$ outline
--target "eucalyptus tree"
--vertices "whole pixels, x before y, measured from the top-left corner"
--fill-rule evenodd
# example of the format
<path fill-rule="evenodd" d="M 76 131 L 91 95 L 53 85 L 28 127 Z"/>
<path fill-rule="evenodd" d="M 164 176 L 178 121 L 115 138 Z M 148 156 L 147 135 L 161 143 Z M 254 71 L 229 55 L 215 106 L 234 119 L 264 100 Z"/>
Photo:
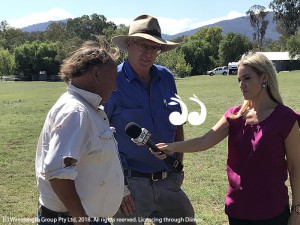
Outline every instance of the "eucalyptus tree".
<path fill-rule="evenodd" d="M 258 47 L 260 51 L 262 51 L 265 37 L 265 35 L 269 22 L 266 18 L 268 12 L 266 11 L 264 6 L 257 5 L 253 5 L 246 13 L 246 14 L 248 17 L 251 25 L 254 31 L 253 34 L 253 41 L 257 43 L 258 43 Z"/>
<path fill-rule="evenodd" d="M 56 22 L 53 22 L 49 24 L 46 30 L 46 31 L 43 32 L 43 36 L 45 40 L 56 42 L 55 41 L 62 41 L 72 38 L 72 37 L 70 33 L 67 29 L 67 25 L 66 22 L 60 21 Z"/>
<path fill-rule="evenodd" d="M 191 73 L 192 67 L 187 63 L 186 63 L 183 52 L 182 53 L 181 49 L 175 49 L 175 50 L 159 54 L 156 60 L 156 63 L 162 65 L 166 66 L 169 70 L 171 70 L 174 75 L 182 78 L 191 75 Z"/>
<path fill-rule="evenodd" d="M 235 62 L 240 59 L 241 56 L 253 48 L 252 44 L 246 35 L 244 35 L 237 33 L 230 32 L 223 36 L 223 38 L 220 43 L 219 50 L 219 54 L 220 62 L 222 65 L 226 65 L 230 62 Z"/>
<path fill-rule="evenodd" d="M 215 67 L 218 62 L 219 58 L 218 52 L 219 50 L 219 45 L 222 39 L 222 29 L 219 27 L 211 27 L 207 28 L 203 28 L 194 34 L 184 39 L 180 44 L 180 48 L 184 55 L 186 63 L 190 65 L 192 68 L 191 74 L 205 74 L 207 70 L 211 69 L 211 68 Z"/>
<path fill-rule="evenodd" d="M 289 55 L 293 58 L 298 58 L 299 61 L 300 59 L 300 30 L 298 30 L 298 32 L 294 35 L 290 36 L 287 40 L 287 45 L 286 43 L 287 49 L 289 51 Z"/>
<path fill-rule="evenodd" d="M 14 74 L 15 70 L 15 65 L 13 53 L 12 55 L 8 50 L 1 48 L 0 49 L 0 76 L 5 76 L 9 75 Z"/>
<path fill-rule="evenodd" d="M 129 30 L 129 26 L 127 26 L 124 24 L 120 24 L 115 28 L 114 26 L 110 26 L 104 29 L 103 28 L 103 33 L 106 38 L 107 41 L 113 45 L 111 41 L 111 40 L 113 36 L 124 35 L 128 35 Z M 117 61 L 118 64 L 124 61 L 127 57 L 127 52 L 121 51 L 120 51 L 120 56 Z M 113 46 L 116 47 L 118 46 Z"/>
<path fill-rule="evenodd" d="M 15 28 L 10 26 L 6 20 L 0 22 L 0 46 L 5 49 L 7 49 L 12 52 L 14 48 L 15 47 L 20 45 L 24 43 L 28 40 L 29 35 L 28 33 L 21 30 L 22 29 Z"/>
<path fill-rule="evenodd" d="M 276 28 L 279 33 L 284 37 L 287 38 L 291 35 L 294 35 L 299 30 L 300 24 L 300 1 L 298 0 L 273 0 L 269 5 L 269 7 L 275 12 L 274 21 L 276 21 Z"/>
<path fill-rule="evenodd" d="M 73 38 L 74 36 L 78 37 L 84 41 L 91 40 L 96 40 L 98 35 L 104 35 L 103 30 L 109 27 L 116 29 L 116 25 L 112 22 L 108 22 L 105 16 L 96 14 L 93 14 L 89 16 L 87 15 L 83 15 L 82 17 L 78 17 L 73 19 L 69 19 L 67 22 L 67 29 L 72 36 Z"/>
<path fill-rule="evenodd" d="M 30 43 L 28 42 L 15 48 L 15 60 L 17 68 L 19 72 L 25 75 L 32 75 L 37 74 L 41 71 L 47 71 L 48 74 L 57 74 L 59 67 L 59 63 L 56 58 L 58 50 L 57 44 L 52 42 L 45 42 L 35 41 Z"/>

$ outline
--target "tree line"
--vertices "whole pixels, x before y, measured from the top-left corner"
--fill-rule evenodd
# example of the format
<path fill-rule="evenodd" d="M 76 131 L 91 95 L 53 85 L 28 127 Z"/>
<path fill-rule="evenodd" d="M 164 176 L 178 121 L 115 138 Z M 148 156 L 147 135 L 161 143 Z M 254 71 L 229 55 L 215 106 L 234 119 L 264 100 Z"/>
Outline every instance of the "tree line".
<path fill-rule="evenodd" d="M 157 59 L 157 63 L 167 66 L 176 76 L 183 77 L 199 74 L 204 74 L 209 70 L 217 66 L 226 65 L 230 62 L 235 62 L 246 52 L 251 50 L 258 51 L 288 51 L 291 57 L 300 56 L 300 0 L 274 0 L 268 5 L 275 13 L 274 19 L 276 23 L 276 29 L 280 35 L 279 40 L 265 40 L 265 34 L 269 21 L 266 20 L 267 11 L 263 6 L 257 5 L 252 6 L 246 13 L 247 16 L 253 29 L 253 36 L 251 40 L 245 35 L 230 32 L 222 36 L 222 29 L 218 27 L 203 28 L 194 34 L 187 37 L 183 36 L 170 41 L 181 43 L 176 50 L 160 54 Z M 109 43 L 112 36 L 128 34 L 129 27 L 122 24 L 118 26 L 112 22 L 107 21 L 104 15 L 93 14 L 66 20 L 66 22 L 52 22 L 44 32 L 27 32 L 12 27 L 5 21 L 0 21 L 0 76 L 15 74 L 30 80 L 33 75 L 39 74 L 39 71 L 45 71 L 51 75 L 58 74 L 60 65 L 65 58 L 83 42 L 89 40 L 95 40 L 100 36 L 104 36 Z M 120 62 L 126 58 L 126 53 L 121 52 Z"/>

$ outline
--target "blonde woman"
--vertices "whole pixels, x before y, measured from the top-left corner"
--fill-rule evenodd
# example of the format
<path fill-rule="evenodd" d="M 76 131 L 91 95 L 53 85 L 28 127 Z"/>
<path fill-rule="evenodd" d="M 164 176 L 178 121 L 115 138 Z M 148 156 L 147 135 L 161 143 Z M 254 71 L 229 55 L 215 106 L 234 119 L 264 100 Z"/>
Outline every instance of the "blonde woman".
<path fill-rule="evenodd" d="M 230 225 L 263 225 L 300 225 L 300 163 L 299 126 L 297 122 L 299 116 L 291 109 L 283 104 L 279 91 L 276 73 L 271 61 L 261 54 L 251 53 L 242 57 L 238 67 L 238 82 L 245 101 L 242 105 L 231 107 L 213 128 L 204 135 L 200 137 L 185 141 L 166 144 L 162 143 L 158 144 L 159 148 L 167 153 L 174 152 L 190 152 L 203 151 L 209 149 L 228 137 L 228 148 L 227 173 L 229 183 L 225 206 L 225 211 L 228 216 Z M 292 208 L 290 213 L 288 189 L 285 183 L 289 172 L 292 195 Z M 152 153 L 159 158 L 165 158 L 156 153 Z"/>

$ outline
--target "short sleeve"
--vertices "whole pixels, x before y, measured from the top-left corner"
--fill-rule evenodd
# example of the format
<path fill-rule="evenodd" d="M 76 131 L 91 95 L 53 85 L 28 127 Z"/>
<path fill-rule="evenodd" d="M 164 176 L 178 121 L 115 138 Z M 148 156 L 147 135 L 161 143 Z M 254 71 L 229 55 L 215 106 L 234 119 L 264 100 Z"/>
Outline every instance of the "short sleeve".
<path fill-rule="evenodd" d="M 241 106 L 234 106 L 230 108 L 224 113 L 225 120 L 226 119 L 229 123 L 231 119 L 230 118 L 231 115 L 238 114 L 236 113 L 240 110 Z"/>
<path fill-rule="evenodd" d="M 44 170 L 46 179 L 58 178 L 63 179 L 73 179 L 77 176 L 77 172 L 75 164 L 71 166 L 67 167 L 64 163 L 65 158 L 73 158 L 76 162 L 80 161 L 81 156 L 85 153 L 87 142 L 89 138 L 88 125 L 85 120 L 87 115 L 85 115 L 81 112 L 73 112 L 63 116 L 63 120 L 62 120 L 54 126 L 51 133 L 51 137 L 49 145 L 49 151 L 45 159 Z"/>
<path fill-rule="evenodd" d="M 280 125 L 281 123 L 281 128 L 282 136 L 285 140 L 286 139 L 291 131 L 295 123 L 296 122 L 300 123 L 299 122 L 300 117 L 298 113 L 294 112 L 293 110 L 286 106 L 283 106 L 282 109 L 280 119 L 278 118 Z M 280 121 L 281 120 L 283 121 Z"/>

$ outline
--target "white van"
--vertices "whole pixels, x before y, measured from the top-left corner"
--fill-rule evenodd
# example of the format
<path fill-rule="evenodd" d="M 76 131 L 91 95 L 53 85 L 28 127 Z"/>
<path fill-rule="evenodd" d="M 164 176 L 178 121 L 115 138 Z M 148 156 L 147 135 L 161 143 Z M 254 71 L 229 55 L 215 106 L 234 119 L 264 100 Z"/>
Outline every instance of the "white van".
<path fill-rule="evenodd" d="M 237 65 L 238 67 L 238 62 L 229 62 L 228 65 L 228 74 L 231 75 L 236 75 L 237 73 L 238 68 Z"/>
<path fill-rule="evenodd" d="M 208 75 L 212 76 L 218 74 L 227 75 L 229 73 L 228 68 L 228 66 L 221 66 L 223 67 L 218 67 L 212 70 L 208 71 L 207 72 Z"/>

